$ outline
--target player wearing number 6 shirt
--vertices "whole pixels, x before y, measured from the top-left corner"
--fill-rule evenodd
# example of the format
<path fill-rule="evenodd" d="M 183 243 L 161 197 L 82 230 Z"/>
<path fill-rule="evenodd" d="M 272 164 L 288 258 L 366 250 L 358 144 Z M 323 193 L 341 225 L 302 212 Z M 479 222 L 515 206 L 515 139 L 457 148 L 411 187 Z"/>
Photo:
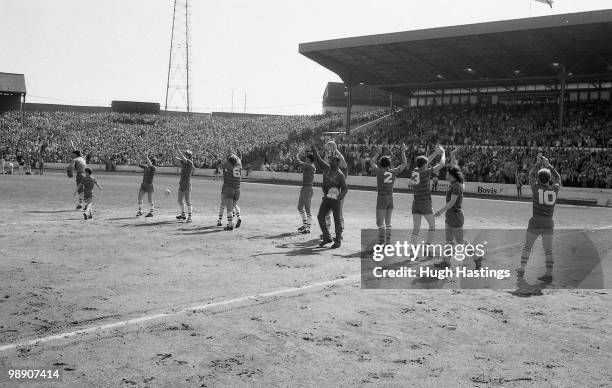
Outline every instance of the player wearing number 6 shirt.
<path fill-rule="evenodd" d="M 394 168 L 391 168 L 391 161 L 389 156 L 383 156 L 380 160 L 379 165 L 375 164 L 382 151 L 382 147 L 379 146 L 375 155 L 370 160 L 371 166 L 377 177 L 377 190 L 378 194 L 376 208 L 376 222 L 378 230 L 379 244 L 390 244 L 392 229 L 391 219 L 393 208 L 393 190 L 395 179 L 407 166 L 407 161 L 405 153 L 406 149 L 405 143 L 401 145 L 401 150 L 402 164 Z"/>
<path fill-rule="evenodd" d="M 525 244 L 522 252 L 520 268 L 516 271 L 519 277 L 523 277 L 525 273 L 525 268 L 530 256 L 533 245 L 538 236 L 542 235 L 542 242 L 545 254 L 546 266 L 546 273 L 537 279 L 545 283 L 552 282 L 553 259 L 552 248 L 552 235 L 554 227 L 553 217 L 555 204 L 560 186 L 560 175 L 545 157 L 540 153 L 534 166 L 530 171 L 529 180 L 532 192 L 533 216 L 530 218 L 526 234 Z"/>
<path fill-rule="evenodd" d="M 312 145 L 312 152 L 318 164 L 323 167 L 323 197 L 317 217 L 323 236 L 318 246 L 321 247 L 333 241 L 332 249 L 340 247 L 342 238 L 342 227 L 340 219 L 341 209 L 340 211 L 341 202 L 345 197 L 348 190 L 347 187 L 345 177 L 340 168 L 341 158 L 335 154 L 329 158 L 329 164 L 322 160 L 315 147 Z M 333 214 L 335 230 L 335 240 L 332 240 L 327 226 L 325 221 L 325 217 L 331 209 Z"/>
<path fill-rule="evenodd" d="M 235 207 L 238 214 L 238 219 L 236 227 L 239 227 L 241 223 L 241 219 L 239 217 L 239 209 L 237 205 L 240 195 L 240 186 L 242 165 L 240 159 L 235 155 L 233 154 L 228 157 L 223 169 L 223 174 L 224 182 L 222 188 L 222 194 L 223 200 L 227 213 L 227 226 L 223 229 L 230 231 L 234 229 L 233 220 L 233 216 L 232 212 Z"/>
<path fill-rule="evenodd" d="M 429 244 L 432 240 L 435 229 L 435 219 L 432 204 L 430 178 L 432 173 L 437 173 L 445 164 L 445 152 L 443 147 L 439 145 L 436 148 L 436 152 L 429 157 L 423 156 L 418 156 L 416 160 L 417 167 L 412 172 L 410 180 L 413 185 L 413 196 L 414 198 L 412 206 L 413 222 L 413 230 L 410 242 L 415 243 L 419 235 L 422 216 L 428 221 L 429 228 L 426 242 Z M 440 162 L 432 168 L 428 165 L 433 162 L 439 154 L 441 157 Z"/>

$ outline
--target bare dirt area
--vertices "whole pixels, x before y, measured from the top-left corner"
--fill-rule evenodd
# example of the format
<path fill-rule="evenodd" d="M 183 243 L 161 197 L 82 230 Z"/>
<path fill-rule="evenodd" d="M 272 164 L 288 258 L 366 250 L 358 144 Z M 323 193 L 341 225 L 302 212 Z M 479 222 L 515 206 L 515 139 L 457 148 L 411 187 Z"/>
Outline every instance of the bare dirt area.
<path fill-rule="evenodd" d="M 360 229 L 374 227 L 375 192 L 349 191 L 345 205 L 346 232 L 341 249 L 317 249 L 319 229 L 306 236 L 294 233 L 300 222 L 296 207 L 299 187 L 244 183 L 240 199 L 243 226 L 229 233 L 217 227 L 221 183 L 210 179 L 193 178 L 194 222 L 189 224 L 175 221 L 177 176 L 156 176 L 156 213 L 154 218 L 136 218 L 136 194 L 142 178 L 136 174 L 97 174 L 104 191 L 95 191 L 94 219 L 85 221 L 75 208 L 74 182 L 57 172 L 39 176 L 0 176 L 0 317 L 0 365 L 7 367 L 53 367 L 63 370 L 63 381 L 57 386 L 346 386 L 363 385 L 404 386 L 608 386 L 612 375 L 607 364 L 612 357 L 611 290 L 544 290 L 540 296 L 518 297 L 507 290 L 363 290 L 360 285 Z M 465 198 L 466 228 L 524 229 L 531 214 L 531 203 Z M 560 228 L 603 228 L 612 225 L 612 209 L 557 205 L 554 224 Z M 393 228 L 412 228 L 411 194 L 396 194 Z M 443 197 L 434 197 L 434 209 L 441 208 Z M 315 188 L 314 214 L 319 204 L 319 189 Z M 174 190 L 170 197 L 163 194 L 165 187 Z M 10 382 L 0 380 L 1 386 L 11 386 Z"/>

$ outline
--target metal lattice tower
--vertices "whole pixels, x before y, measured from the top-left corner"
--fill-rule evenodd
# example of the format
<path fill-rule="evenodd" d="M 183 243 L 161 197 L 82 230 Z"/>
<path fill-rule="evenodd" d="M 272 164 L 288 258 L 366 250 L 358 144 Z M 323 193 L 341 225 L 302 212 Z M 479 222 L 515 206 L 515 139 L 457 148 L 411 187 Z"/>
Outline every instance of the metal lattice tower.
<path fill-rule="evenodd" d="M 190 88 L 190 59 L 189 55 L 190 47 L 190 36 L 189 21 L 190 15 L 189 4 L 189 0 L 174 0 L 174 4 L 172 28 L 166 93 L 165 104 L 165 110 L 167 111 L 169 107 L 175 110 L 184 110 L 191 113 Z"/>

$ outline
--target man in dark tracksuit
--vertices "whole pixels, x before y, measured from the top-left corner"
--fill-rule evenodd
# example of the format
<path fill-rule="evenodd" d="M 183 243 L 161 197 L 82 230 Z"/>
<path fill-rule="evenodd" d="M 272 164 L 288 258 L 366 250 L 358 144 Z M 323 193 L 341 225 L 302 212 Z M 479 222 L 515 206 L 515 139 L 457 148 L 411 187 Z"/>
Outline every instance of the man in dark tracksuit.
<path fill-rule="evenodd" d="M 313 145 L 312 151 L 316 161 L 322 167 L 323 173 L 323 192 L 324 194 L 317 217 L 323 236 L 319 246 L 321 247 L 333 241 L 332 248 L 337 248 L 341 246 L 342 228 L 340 217 L 340 203 L 344 198 L 347 192 L 347 187 L 345 177 L 339 168 L 340 160 L 336 155 L 329 158 L 329 165 L 322 159 Z M 333 214 L 336 237 L 332 240 L 327 226 L 325 221 L 325 217 L 331 209 Z"/>

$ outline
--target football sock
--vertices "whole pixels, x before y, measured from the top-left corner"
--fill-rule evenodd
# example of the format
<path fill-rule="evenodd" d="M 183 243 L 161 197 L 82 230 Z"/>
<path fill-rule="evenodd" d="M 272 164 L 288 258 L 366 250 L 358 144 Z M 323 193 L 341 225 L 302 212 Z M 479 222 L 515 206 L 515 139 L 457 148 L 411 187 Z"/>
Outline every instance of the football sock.
<path fill-rule="evenodd" d="M 240 207 L 239 209 L 238 205 L 235 205 L 234 207 L 235 217 L 239 219 L 240 217 Z"/>
<path fill-rule="evenodd" d="M 312 222 L 312 215 L 309 209 L 308 211 L 307 209 L 306 213 L 307 217 L 307 221 L 306 222 L 307 226 L 310 226 Z"/>
<path fill-rule="evenodd" d="M 553 256 L 552 251 L 546 251 L 545 254 L 546 271 L 546 275 L 552 276 L 553 270 Z"/>
<path fill-rule="evenodd" d="M 392 231 L 392 226 L 391 224 L 387 224 L 386 226 L 385 241 L 387 243 L 389 243 L 391 239 Z"/>
<path fill-rule="evenodd" d="M 531 249 L 525 248 L 524 247 L 521 257 L 521 263 L 520 268 L 524 270 L 530 257 L 531 253 Z"/>
<path fill-rule="evenodd" d="M 427 234 L 427 239 L 426 244 L 429 245 L 433 240 L 435 229 L 429 228 Z"/>
<path fill-rule="evenodd" d="M 142 207 L 143 201 L 139 201 L 138 204 L 138 212 L 141 212 L 142 211 Z"/>
<path fill-rule="evenodd" d="M 300 211 L 299 211 L 303 224 L 303 225 L 307 225 L 307 218 L 306 213 L 302 210 Z"/>
<path fill-rule="evenodd" d="M 149 205 L 150 205 L 150 209 L 149 212 L 152 213 L 154 212 L 154 202 L 150 202 Z"/>
<path fill-rule="evenodd" d="M 225 208 L 224 204 L 223 206 L 222 204 L 219 209 L 219 220 L 222 220 Z"/>
<path fill-rule="evenodd" d="M 378 233 L 379 243 L 383 243 L 385 239 L 385 232 L 386 234 L 385 226 L 383 225 L 379 226 L 378 227 Z"/>

